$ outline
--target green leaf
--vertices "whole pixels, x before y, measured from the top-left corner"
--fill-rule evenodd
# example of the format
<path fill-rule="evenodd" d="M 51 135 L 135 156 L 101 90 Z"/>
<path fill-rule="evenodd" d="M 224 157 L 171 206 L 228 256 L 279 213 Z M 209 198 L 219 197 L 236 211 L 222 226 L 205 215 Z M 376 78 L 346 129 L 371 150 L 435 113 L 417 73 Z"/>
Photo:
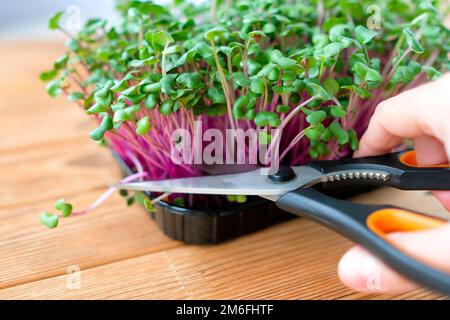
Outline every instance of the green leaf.
<path fill-rule="evenodd" d="M 315 141 L 319 139 L 324 131 L 325 130 L 323 125 L 321 124 L 317 125 L 311 126 L 306 129 L 305 130 L 305 134 L 311 141 Z"/>
<path fill-rule="evenodd" d="M 103 139 L 106 132 L 107 131 L 112 129 L 113 127 L 113 120 L 108 114 L 103 117 L 101 124 L 96 129 L 92 130 L 89 134 L 90 138 L 96 141 L 99 141 Z"/>
<path fill-rule="evenodd" d="M 257 62 L 253 60 L 249 60 L 247 63 L 248 67 L 248 72 L 250 76 L 252 76 L 256 74 L 261 70 L 262 66 Z"/>
<path fill-rule="evenodd" d="M 407 43 L 410 49 L 414 52 L 420 54 L 424 53 L 425 50 L 424 49 L 418 40 L 415 35 L 409 28 L 405 28 L 404 30 L 403 28 L 403 33 L 406 37 Z"/>
<path fill-rule="evenodd" d="M 342 107 L 338 106 L 334 106 L 330 108 L 331 115 L 336 118 L 341 118 L 345 116 L 346 114 L 346 112 Z"/>
<path fill-rule="evenodd" d="M 249 103 L 249 100 L 247 96 L 240 96 L 235 102 L 233 106 L 233 117 L 238 120 L 240 119 L 244 119 L 247 111 L 247 107 Z"/>
<path fill-rule="evenodd" d="M 287 113 L 290 109 L 291 108 L 287 105 L 279 105 L 276 107 L 276 111 L 280 113 Z"/>
<path fill-rule="evenodd" d="M 319 66 L 315 65 L 313 66 L 309 69 L 308 70 L 308 77 L 312 79 L 313 78 L 315 78 L 319 76 L 320 70 Z"/>
<path fill-rule="evenodd" d="M 146 135 L 151 128 L 151 126 L 149 118 L 147 116 L 142 118 L 136 123 L 136 133 L 140 135 Z"/>
<path fill-rule="evenodd" d="M 138 105 L 132 105 L 134 106 L 127 107 L 123 109 L 117 110 L 114 114 L 113 122 L 115 123 L 119 123 L 124 121 L 128 121 L 133 119 L 140 106 Z"/>
<path fill-rule="evenodd" d="M 64 198 L 60 198 L 62 199 L 57 200 L 54 205 L 55 209 L 61 211 L 63 217 L 67 217 L 71 215 L 73 207 L 72 206 L 70 203 L 66 203 Z"/>
<path fill-rule="evenodd" d="M 278 68 L 279 67 L 273 66 L 269 71 L 267 74 L 267 79 L 269 79 L 271 81 L 275 81 L 279 79 L 280 72 Z"/>
<path fill-rule="evenodd" d="M 53 80 L 49 82 L 46 87 L 47 93 L 52 97 L 56 97 L 60 95 L 62 91 L 61 87 L 62 83 L 60 80 Z"/>
<path fill-rule="evenodd" d="M 157 31 L 152 34 L 151 41 L 152 45 L 154 49 L 159 51 L 163 49 L 166 45 L 174 42 L 173 38 L 170 34 L 165 31 Z"/>
<path fill-rule="evenodd" d="M 114 113 L 115 112 L 118 110 L 123 109 L 127 106 L 125 102 L 118 102 L 116 103 L 111 105 L 111 109 Z"/>
<path fill-rule="evenodd" d="M 97 127 L 96 129 L 92 130 L 89 134 L 90 138 L 96 141 L 100 141 L 104 138 L 105 130 L 101 127 Z"/>
<path fill-rule="evenodd" d="M 336 96 L 339 90 L 339 83 L 333 78 L 328 78 L 323 82 L 323 86 L 326 91 L 332 96 Z"/>
<path fill-rule="evenodd" d="M 330 32 L 333 28 L 333 27 L 341 25 L 347 21 L 347 19 L 343 17 L 331 17 L 325 20 L 322 27 L 324 31 Z M 333 41 L 336 41 L 332 39 L 331 38 L 331 33 L 330 35 L 330 39 Z"/>
<path fill-rule="evenodd" d="M 317 150 L 312 148 L 309 151 L 309 156 L 310 154 L 311 158 L 316 159 L 319 157 L 319 154 Z"/>
<path fill-rule="evenodd" d="M 340 124 L 337 122 L 333 122 L 329 127 L 330 130 L 333 135 L 339 143 L 341 145 L 343 145 L 348 142 L 350 137 L 349 136 L 348 132 L 342 128 Z"/>
<path fill-rule="evenodd" d="M 90 108 L 86 110 L 86 113 L 89 115 L 93 114 L 97 114 L 105 112 L 108 110 L 107 106 L 102 103 L 98 102 L 95 102 Z"/>
<path fill-rule="evenodd" d="M 172 201 L 175 206 L 183 207 L 187 206 L 185 204 L 185 202 L 184 198 L 180 197 L 176 197 L 178 198 L 174 198 Z"/>
<path fill-rule="evenodd" d="M 43 72 L 40 75 L 40 79 L 43 81 L 49 81 L 55 78 L 58 74 L 58 70 L 57 70 L 54 69 L 49 71 Z"/>
<path fill-rule="evenodd" d="M 338 42 L 334 42 L 327 45 L 323 48 L 325 58 L 331 58 L 337 55 L 342 51 L 343 47 L 343 45 L 342 44 Z"/>
<path fill-rule="evenodd" d="M 311 93 L 313 96 L 317 96 L 318 98 L 322 100 L 327 101 L 332 99 L 332 96 L 319 84 L 313 81 L 305 81 L 305 84 L 307 88 Z"/>
<path fill-rule="evenodd" d="M 59 199 L 55 202 L 54 207 L 57 210 L 61 210 L 64 204 L 66 203 L 64 198 L 61 198 Z"/>
<path fill-rule="evenodd" d="M 68 95 L 68 100 L 71 101 L 75 101 L 84 99 L 84 94 L 81 92 L 73 92 Z"/>
<path fill-rule="evenodd" d="M 266 23 L 263 27 L 262 31 L 266 34 L 270 34 L 275 33 L 276 29 L 275 25 L 271 23 Z"/>
<path fill-rule="evenodd" d="M 133 59 L 129 64 L 129 66 L 133 68 L 137 68 L 145 66 L 145 60 Z"/>
<path fill-rule="evenodd" d="M 319 143 L 317 147 L 316 145 L 316 149 L 320 156 L 325 156 L 329 154 L 329 150 L 327 145 L 324 143 Z"/>
<path fill-rule="evenodd" d="M 175 83 L 175 79 L 177 76 L 177 74 L 166 74 L 160 79 L 161 87 L 161 91 L 162 93 L 171 94 L 175 93 L 175 91 L 173 88 Z"/>
<path fill-rule="evenodd" d="M 434 68 L 430 66 L 423 66 L 422 68 L 425 73 L 426 73 L 428 78 L 432 80 L 434 80 L 442 76 L 442 73 Z"/>
<path fill-rule="evenodd" d="M 299 66 L 297 63 L 297 61 L 292 59 L 281 56 L 279 57 L 272 57 L 272 61 L 280 66 L 281 70 L 286 71 L 291 70 L 295 70 L 299 68 Z"/>
<path fill-rule="evenodd" d="M 371 97 L 371 93 L 355 85 L 345 85 L 347 86 L 343 86 L 340 88 L 352 91 L 358 94 L 361 98 L 366 99 Z"/>
<path fill-rule="evenodd" d="M 253 120 L 256 114 L 256 111 L 253 109 L 249 110 L 248 110 L 245 115 L 245 119 L 251 121 L 249 120 Z"/>
<path fill-rule="evenodd" d="M 223 27 L 219 26 L 218 26 L 208 30 L 205 34 L 205 38 L 209 40 L 211 42 L 213 42 L 215 37 L 221 37 L 227 33 L 228 33 L 228 30 Z"/>
<path fill-rule="evenodd" d="M 314 111 L 309 114 L 306 118 L 306 121 L 311 124 L 314 125 L 320 123 L 325 120 L 327 116 L 326 112 L 320 110 L 318 111 Z"/>
<path fill-rule="evenodd" d="M 265 83 L 263 78 L 257 78 L 251 81 L 250 88 L 251 92 L 252 92 L 259 95 L 263 94 L 265 90 Z"/>
<path fill-rule="evenodd" d="M 225 103 L 225 96 L 222 90 L 215 87 L 211 87 L 213 88 L 209 88 L 207 92 L 207 96 L 211 101 L 214 104 L 220 104 Z"/>
<path fill-rule="evenodd" d="M 131 206 L 133 205 L 135 201 L 135 197 L 131 196 L 133 197 L 129 197 L 127 200 L 127 206 Z"/>
<path fill-rule="evenodd" d="M 250 84 L 250 80 L 246 78 L 245 74 L 242 72 L 236 72 L 234 73 L 233 74 L 233 79 L 236 84 L 242 87 L 248 87 Z M 258 74 L 259 76 L 259 73 Z"/>
<path fill-rule="evenodd" d="M 147 84 L 141 86 L 140 91 L 144 93 L 158 93 L 160 92 L 162 87 L 162 83 L 158 82 L 157 83 L 153 83 Z"/>
<path fill-rule="evenodd" d="M 350 129 L 348 132 L 350 141 L 349 143 L 352 150 L 356 151 L 359 147 L 359 141 L 355 130 L 354 129 Z"/>
<path fill-rule="evenodd" d="M 322 133 L 320 137 L 321 141 L 325 142 L 329 142 L 332 139 L 333 135 L 331 132 L 332 131 L 328 128 L 326 128 Z"/>
<path fill-rule="evenodd" d="M 109 89 L 113 92 L 118 92 L 122 91 L 126 89 L 128 85 L 128 81 L 133 79 L 133 75 L 130 73 L 128 73 L 125 77 L 120 80 L 116 81 L 115 84 Z"/>
<path fill-rule="evenodd" d="M 146 95 L 144 94 L 136 94 L 134 95 L 122 95 L 119 97 L 120 101 L 128 100 L 129 102 L 133 104 L 137 104 L 141 102 L 141 101 L 145 99 Z"/>
<path fill-rule="evenodd" d="M 363 26 L 362 25 L 358 25 L 355 29 L 356 38 L 360 43 L 365 44 L 369 43 L 372 39 L 378 35 L 378 33 Z"/>
<path fill-rule="evenodd" d="M 96 52 L 97 59 L 100 61 L 105 62 L 109 60 L 110 56 L 110 51 L 106 48 L 99 48 Z"/>
<path fill-rule="evenodd" d="M 239 203 L 245 203 L 247 200 L 247 196 L 245 195 L 236 195 L 236 202 Z"/>
<path fill-rule="evenodd" d="M 261 111 L 256 114 L 253 120 L 256 125 L 259 126 L 268 126 L 276 127 L 280 125 L 281 121 L 276 113 L 267 111 Z"/>
<path fill-rule="evenodd" d="M 423 13 L 414 18 L 409 24 L 412 26 L 418 26 L 429 18 L 429 13 L 425 12 L 426 13 Z"/>
<path fill-rule="evenodd" d="M 249 37 L 251 37 L 255 42 L 259 42 L 262 38 L 266 36 L 264 32 L 257 30 L 255 30 L 248 33 Z"/>
<path fill-rule="evenodd" d="M 315 47 L 318 48 L 322 48 L 326 46 L 329 42 L 328 36 L 324 34 L 319 33 L 315 33 L 312 38 L 312 41 Z"/>
<path fill-rule="evenodd" d="M 349 24 L 337 24 L 330 28 L 329 33 L 330 40 L 334 42 L 340 42 L 344 38 L 351 36 L 351 32 L 354 28 Z"/>
<path fill-rule="evenodd" d="M 291 23 L 291 20 L 286 16 L 284 15 L 276 14 L 275 13 L 274 18 L 280 22 L 285 23 Z"/>
<path fill-rule="evenodd" d="M 144 201 L 144 205 L 146 210 L 149 212 L 156 212 L 156 208 L 153 203 L 152 203 L 150 199 L 146 198 Z"/>
<path fill-rule="evenodd" d="M 297 80 L 293 81 L 292 85 L 293 89 L 293 92 L 299 93 L 302 89 L 303 90 L 305 86 L 304 81 L 303 81 L 299 79 L 295 79 Z"/>
<path fill-rule="evenodd" d="M 48 22 L 48 28 L 51 30 L 55 30 L 59 28 L 59 24 L 61 19 L 64 14 L 65 13 L 61 11 L 59 12 L 58 12 L 51 17 Z"/>
<path fill-rule="evenodd" d="M 356 84 L 359 84 L 363 82 L 380 82 L 382 79 L 381 75 L 379 71 L 371 68 L 365 64 L 364 64 L 360 62 L 356 62 L 352 69 L 355 74 L 355 80 Z"/>
<path fill-rule="evenodd" d="M 202 79 L 200 73 L 196 72 L 192 73 L 183 73 L 178 76 L 176 80 L 176 82 L 184 87 L 191 89 L 197 89 L 203 87 Z"/>
<path fill-rule="evenodd" d="M 113 120 L 109 114 L 106 114 L 103 118 L 101 123 L 100 125 L 105 131 L 113 129 Z"/>
<path fill-rule="evenodd" d="M 144 106 L 149 109 L 154 109 L 158 103 L 158 99 L 157 94 L 149 94 L 146 98 L 144 102 Z"/>
<path fill-rule="evenodd" d="M 174 106 L 175 102 L 171 99 L 166 99 L 168 100 L 163 101 L 160 106 L 159 108 L 159 112 L 163 115 L 170 115 L 174 110 Z"/>
<path fill-rule="evenodd" d="M 61 210 L 61 213 L 63 217 L 69 217 L 71 215 L 73 208 L 71 204 L 67 203 L 65 204 L 64 204 Z"/>
<path fill-rule="evenodd" d="M 49 228 L 56 228 L 58 224 L 59 220 L 59 219 L 58 215 L 52 214 L 47 212 L 43 212 L 40 216 L 40 223 Z"/>
<path fill-rule="evenodd" d="M 365 77 L 366 81 L 371 82 L 377 82 L 381 81 L 381 76 L 380 72 L 374 69 L 370 68 L 367 71 L 366 75 Z"/>
<path fill-rule="evenodd" d="M 167 47 L 163 52 L 163 54 L 168 55 L 180 52 L 180 47 L 177 45 L 172 45 L 174 46 Z"/>

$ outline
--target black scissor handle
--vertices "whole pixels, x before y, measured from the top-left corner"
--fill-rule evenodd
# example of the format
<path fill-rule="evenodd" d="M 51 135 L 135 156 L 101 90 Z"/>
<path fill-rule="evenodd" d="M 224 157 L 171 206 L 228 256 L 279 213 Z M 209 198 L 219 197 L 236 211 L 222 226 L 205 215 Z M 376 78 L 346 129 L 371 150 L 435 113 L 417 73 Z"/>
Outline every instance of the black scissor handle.
<path fill-rule="evenodd" d="M 276 202 L 278 207 L 288 212 L 311 219 L 329 228 L 338 232 L 349 239 L 361 245 L 378 257 L 393 269 L 412 280 L 439 292 L 450 295 L 450 274 L 440 271 L 412 258 L 390 243 L 385 236 L 388 232 L 424 230 L 446 225 L 446 221 L 421 214 L 385 205 L 371 205 L 359 204 L 337 199 L 327 196 L 312 188 L 300 189 L 282 195 Z"/>
<path fill-rule="evenodd" d="M 327 161 L 318 161 L 307 164 L 316 169 L 322 173 L 324 178 L 323 182 L 333 182 L 333 184 L 353 184 L 358 183 L 389 186 L 405 190 L 450 190 L 450 165 L 446 164 L 426 167 L 417 165 L 415 154 L 413 150 L 406 151 L 379 156 Z"/>

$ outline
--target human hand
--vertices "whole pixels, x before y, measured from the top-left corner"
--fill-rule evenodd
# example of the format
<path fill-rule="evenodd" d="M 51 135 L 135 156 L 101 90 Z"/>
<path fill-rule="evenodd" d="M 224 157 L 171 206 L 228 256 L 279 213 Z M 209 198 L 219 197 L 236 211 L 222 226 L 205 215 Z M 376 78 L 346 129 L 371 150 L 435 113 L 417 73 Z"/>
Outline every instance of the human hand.
<path fill-rule="evenodd" d="M 361 141 L 360 148 L 355 156 L 367 156 L 383 154 L 389 152 L 405 138 L 413 139 L 417 156 L 417 160 L 420 165 L 432 165 L 449 163 L 450 157 L 450 73 L 437 80 L 400 94 L 379 104 Z M 370 292 L 401 292 L 413 289 L 416 285 L 391 269 L 364 249 L 357 246 L 348 251 L 341 259 L 338 269 L 339 276 L 342 282 L 355 290 Z M 414 232 L 393 233 L 388 236 L 392 243 L 408 254 L 440 270 L 450 272 L 450 225 L 431 230 Z M 433 195 L 450 211 L 450 191 L 434 191 Z"/>

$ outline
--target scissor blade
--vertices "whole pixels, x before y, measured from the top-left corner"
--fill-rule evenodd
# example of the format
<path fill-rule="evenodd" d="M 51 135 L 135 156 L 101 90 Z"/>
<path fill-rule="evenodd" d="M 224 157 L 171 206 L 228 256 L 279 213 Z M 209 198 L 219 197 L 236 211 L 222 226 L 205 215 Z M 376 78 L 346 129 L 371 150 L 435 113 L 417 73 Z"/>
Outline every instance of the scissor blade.
<path fill-rule="evenodd" d="M 320 176 L 321 173 L 310 167 L 292 167 L 297 176 L 295 179 L 285 183 L 274 183 L 269 181 L 266 175 L 262 175 L 260 169 L 242 173 L 222 175 L 196 177 L 153 181 L 146 181 L 127 183 L 119 183 L 114 186 L 120 189 L 155 192 L 172 193 L 206 194 L 225 195 L 252 195 L 279 196 L 289 191 L 294 190 L 314 179 Z"/>

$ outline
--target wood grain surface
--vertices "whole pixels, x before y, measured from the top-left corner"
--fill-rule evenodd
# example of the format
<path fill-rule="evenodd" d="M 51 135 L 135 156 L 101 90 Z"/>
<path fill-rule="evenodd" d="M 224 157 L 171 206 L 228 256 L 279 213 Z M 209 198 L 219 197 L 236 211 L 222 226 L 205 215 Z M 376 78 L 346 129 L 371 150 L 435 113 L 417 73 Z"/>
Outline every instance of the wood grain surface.
<path fill-rule="evenodd" d="M 9 43 L 0 44 L 0 209 L 0 299 L 273 299 L 429 299 L 440 297 L 422 288 L 400 295 L 381 295 L 356 293 L 344 287 L 337 278 L 336 266 L 340 256 L 353 245 L 342 237 L 305 219 L 296 219 L 247 236 L 218 245 L 196 246 L 174 241 L 164 235 L 140 206 L 127 207 L 120 196 L 114 195 L 96 211 L 86 216 L 63 221 L 58 229 L 49 230 L 39 224 L 38 219 L 40 211 L 51 209 L 55 200 L 63 195 L 79 208 L 85 207 L 104 191 L 105 186 L 116 181 L 121 175 L 108 151 L 92 142 L 87 135 L 92 126 L 82 112 L 62 98 L 52 99 L 46 96 L 43 85 L 38 79 L 39 72 L 51 66 L 52 60 L 64 51 L 61 43 Z M 386 202 L 428 212 L 445 214 L 441 206 L 426 192 L 402 192 L 387 188 L 358 197 L 359 201 L 377 203 Z M 80 268 L 80 285 L 77 289 L 70 285 L 71 277 L 70 268 Z"/>

